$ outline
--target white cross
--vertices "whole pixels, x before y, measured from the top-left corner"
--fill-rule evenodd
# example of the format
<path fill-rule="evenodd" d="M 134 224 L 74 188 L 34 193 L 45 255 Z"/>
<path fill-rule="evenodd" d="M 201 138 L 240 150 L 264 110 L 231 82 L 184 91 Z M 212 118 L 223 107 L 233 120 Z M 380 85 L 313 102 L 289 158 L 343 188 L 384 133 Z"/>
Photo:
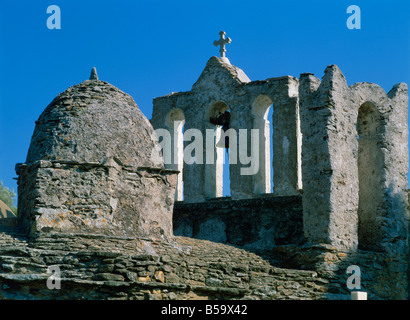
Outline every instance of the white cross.
<path fill-rule="evenodd" d="M 220 38 L 218 41 L 215 41 L 213 42 L 214 46 L 220 46 L 220 50 L 219 50 L 221 59 L 222 58 L 225 58 L 225 51 L 226 53 L 225 45 L 231 43 L 231 39 L 229 37 L 225 39 L 225 37 L 226 33 L 223 31 L 221 31 L 219 32 Z"/>

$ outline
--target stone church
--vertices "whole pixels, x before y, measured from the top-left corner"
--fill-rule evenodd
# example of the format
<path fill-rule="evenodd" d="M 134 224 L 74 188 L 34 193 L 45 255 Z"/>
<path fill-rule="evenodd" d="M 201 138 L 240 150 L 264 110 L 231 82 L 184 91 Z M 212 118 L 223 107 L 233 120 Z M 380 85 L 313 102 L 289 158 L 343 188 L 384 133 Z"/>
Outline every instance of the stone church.
<path fill-rule="evenodd" d="M 241 69 L 231 64 L 226 55 L 225 45 L 231 42 L 222 31 L 214 44 L 220 46 L 220 57 L 211 57 L 190 91 L 174 93 L 154 99 L 151 121 L 143 115 L 132 97 L 99 78 L 94 68 L 89 79 L 60 93 L 45 109 L 37 120 L 25 163 L 15 165 L 18 178 L 18 226 L 0 226 L 0 299 L 331 299 L 350 299 L 351 289 L 346 286 L 349 266 L 360 267 L 361 287 L 355 289 L 366 292 L 369 299 L 408 299 L 408 196 L 407 192 L 408 150 L 408 93 L 406 84 L 400 82 L 387 93 L 375 83 L 357 83 L 349 86 L 341 70 L 335 65 L 328 65 L 321 80 L 310 73 L 302 73 L 299 77 L 285 76 L 251 81 Z M 193 162 L 186 159 L 190 128 L 204 137 L 211 132 L 212 141 L 202 138 L 203 148 L 197 150 Z M 229 150 L 230 197 L 223 197 L 223 156 Z M 255 174 L 243 174 L 244 163 L 232 159 L 246 149 L 249 162 L 258 165 Z M 170 139 L 160 138 L 160 132 L 169 132 Z M 153 150 L 161 150 L 154 162 Z M 268 119 L 269 108 L 274 108 L 272 118 Z M 60 286 L 50 286 L 50 277 Z M 257 139 L 252 138 L 252 132 L 257 132 Z"/>

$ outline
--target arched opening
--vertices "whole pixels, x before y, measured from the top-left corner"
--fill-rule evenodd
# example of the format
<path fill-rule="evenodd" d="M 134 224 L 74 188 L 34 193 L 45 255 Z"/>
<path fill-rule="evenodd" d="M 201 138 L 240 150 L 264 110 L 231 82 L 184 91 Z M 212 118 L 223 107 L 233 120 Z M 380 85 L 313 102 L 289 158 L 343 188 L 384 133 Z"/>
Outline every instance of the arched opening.
<path fill-rule="evenodd" d="M 217 101 L 212 104 L 208 110 L 205 116 L 206 144 L 205 150 L 206 154 L 205 168 L 204 172 L 205 178 L 205 198 L 213 198 L 225 196 L 230 196 L 229 171 L 229 132 L 230 114 L 229 107 L 223 101 Z"/>
<path fill-rule="evenodd" d="M 272 193 L 272 178 L 273 170 L 271 170 L 272 163 L 271 161 L 272 147 L 271 138 L 273 133 L 268 116 L 273 114 L 272 100 L 267 95 L 259 95 L 254 101 L 252 105 L 253 125 L 253 129 L 259 129 L 259 169 L 254 178 L 254 194 Z"/>
<path fill-rule="evenodd" d="M 383 180 L 382 176 L 384 160 L 383 154 L 381 148 L 382 124 L 379 112 L 372 103 L 364 103 L 359 109 L 357 121 L 358 147 L 358 165 L 359 195 L 358 218 L 359 222 L 358 229 L 359 249 L 368 250 L 377 250 L 381 243 L 382 229 L 382 219 L 385 209 L 383 205 Z"/>
<path fill-rule="evenodd" d="M 165 163 L 165 168 L 179 171 L 177 179 L 177 184 L 175 194 L 175 200 L 179 201 L 183 201 L 183 130 L 185 122 L 185 118 L 183 113 L 181 109 L 176 108 L 171 110 L 168 114 L 165 121 L 165 126 L 169 131 L 171 135 L 171 159 L 170 163 Z"/>

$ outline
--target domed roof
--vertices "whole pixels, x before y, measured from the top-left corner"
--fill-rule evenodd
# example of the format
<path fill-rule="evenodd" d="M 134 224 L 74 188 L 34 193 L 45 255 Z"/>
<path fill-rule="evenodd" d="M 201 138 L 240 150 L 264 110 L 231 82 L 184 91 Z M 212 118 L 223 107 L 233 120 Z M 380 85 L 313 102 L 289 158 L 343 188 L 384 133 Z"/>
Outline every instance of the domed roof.
<path fill-rule="evenodd" d="M 40 160 L 75 161 L 85 163 L 104 163 L 109 157 L 115 157 L 124 164 L 133 166 L 150 167 L 163 167 L 163 163 L 155 165 L 151 158 L 152 151 L 156 144 L 151 138 L 153 129 L 150 123 L 140 110 L 132 97 L 106 82 L 98 80 L 95 72 L 90 79 L 69 88 L 54 99 L 46 108 L 37 121 L 26 160 L 27 164 Z"/>

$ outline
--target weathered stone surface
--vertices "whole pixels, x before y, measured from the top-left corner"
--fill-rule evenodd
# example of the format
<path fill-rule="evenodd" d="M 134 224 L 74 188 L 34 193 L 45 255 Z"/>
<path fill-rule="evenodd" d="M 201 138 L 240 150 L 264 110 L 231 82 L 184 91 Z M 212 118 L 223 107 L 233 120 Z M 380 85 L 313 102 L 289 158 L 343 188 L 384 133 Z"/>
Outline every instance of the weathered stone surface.
<path fill-rule="evenodd" d="M 244 164 L 237 158 L 231 161 L 229 171 L 231 196 L 233 200 L 257 197 L 262 194 L 271 192 L 270 173 L 271 162 L 273 162 L 274 174 L 274 193 L 279 196 L 298 195 L 301 188 L 301 172 L 300 168 L 301 140 L 299 121 L 298 88 L 298 80 L 290 76 L 271 78 L 261 81 L 251 81 L 241 69 L 228 63 L 217 57 L 211 57 L 191 91 L 175 93 L 154 99 L 151 123 L 155 129 L 166 129 L 171 132 L 172 148 L 183 142 L 179 135 L 173 135 L 176 123 L 182 135 L 181 121 L 185 121 L 184 131 L 197 128 L 202 134 L 205 150 L 206 144 L 206 133 L 213 132 L 217 136 L 222 135 L 221 128 L 214 125 L 210 120 L 227 111 L 230 115 L 229 128 L 235 131 L 238 138 L 240 129 L 247 129 L 247 140 L 241 146 L 239 139 L 230 139 L 230 150 L 234 147 L 238 150 L 246 145 L 248 153 L 252 150 L 251 137 L 251 129 L 258 130 L 260 140 L 252 145 L 258 145 L 258 151 L 254 152 L 252 165 L 259 168 L 256 174 L 242 174 L 242 169 L 250 164 Z M 204 201 L 211 198 L 222 197 L 223 183 L 222 174 L 223 170 L 222 166 L 223 148 L 214 147 L 214 163 L 205 163 L 206 155 L 204 151 L 204 163 L 183 164 L 182 173 L 183 177 L 184 201 L 192 203 Z M 272 158 L 270 154 L 270 121 L 273 126 L 273 146 L 275 151 Z M 267 119 L 268 111 L 273 103 L 274 109 L 274 118 Z M 180 116 L 174 119 L 169 116 L 176 113 Z M 173 158 L 170 167 L 175 165 Z M 214 145 L 219 144 L 215 138 Z"/>
<path fill-rule="evenodd" d="M 269 250 L 273 247 L 278 245 L 302 243 L 304 239 L 303 232 L 302 196 L 284 197 L 276 197 L 271 195 L 253 199 L 234 200 L 223 199 L 194 204 L 179 202 L 174 203 L 173 222 L 175 235 L 184 236 L 231 244 L 252 250 Z"/>
<path fill-rule="evenodd" d="M 275 268 L 267 261 L 252 253 L 226 245 L 200 240 L 178 237 L 171 243 L 143 240 L 136 238 L 119 238 L 107 236 L 94 236 L 61 234 L 44 234 L 30 242 L 28 238 L 9 232 L 0 232 L 0 249 L 12 244 L 14 251 L 4 251 L 0 255 L 0 297 L 8 299 L 106 299 L 121 295 L 125 299 L 149 299 L 151 294 L 156 294 L 158 299 L 186 299 L 197 297 L 212 299 L 218 298 L 229 299 L 251 298 L 256 299 L 288 299 L 292 296 L 296 298 L 308 297 L 312 299 L 324 298 L 324 287 L 328 284 L 324 279 L 318 278 L 315 272 Z M 47 279 L 52 275 L 46 270 L 53 265 L 59 266 L 61 273 L 61 289 L 47 289 Z M 146 254 L 144 248 L 148 242 L 158 255 L 156 259 L 152 256 Z M 53 263 L 39 264 L 38 259 L 47 260 L 48 257 L 54 257 Z M 292 284 L 284 285 L 283 275 L 292 278 Z M 309 281 L 313 285 L 302 290 L 305 281 Z M 114 268 L 109 271 L 99 272 L 106 267 Z M 130 270 L 136 267 L 141 268 L 138 273 Z M 187 246 L 191 248 L 188 254 L 183 251 Z M 75 248 L 82 247 L 81 253 Z M 13 270 L 8 266 L 13 263 Z M 59 243 L 64 243 L 63 249 Z M 121 261 L 121 266 L 115 261 Z"/>
<path fill-rule="evenodd" d="M 406 285 L 407 263 L 399 257 L 380 252 L 359 251 L 355 253 L 340 251 L 329 245 L 298 246 L 294 245 L 275 246 L 273 250 L 265 250 L 264 254 L 269 260 L 245 250 L 213 242 L 182 237 L 175 237 L 173 243 L 127 237 L 117 237 L 98 235 L 81 235 L 58 233 L 42 233 L 40 237 L 31 240 L 16 228 L 0 227 L 0 298 L 9 299 L 110 299 L 120 296 L 124 299 L 151 299 L 153 294 L 158 299 L 329 299 L 348 299 L 350 294 L 346 286 L 346 268 L 353 264 L 360 266 L 362 275 L 361 284 L 371 299 L 403 299 L 407 298 Z M 52 266 L 59 266 L 61 273 L 61 289 L 50 290 L 47 286 L 47 280 L 51 275 L 47 269 Z M 148 242 L 156 255 L 147 254 L 146 249 Z"/>
<path fill-rule="evenodd" d="M 403 83 L 395 85 L 387 95 L 378 85 L 367 83 L 358 83 L 348 87 L 344 76 L 336 65 L 327 66 L 322 82 L 311 74 L 301 74 L 299 93 L 301 116 L 301 129 L 303 136 L 303 150 L 302 155 L 304 231 L 307 240 L 312 243 L 328 243 L 340 248 L 354 250 L 358 247 L 368 250 L 387 251 L 395 255 L 408 255 L 408 245 L 407 207 L 408 129 L 407 123 L 408 103 L 407 85 Z"/>
<path fill-rule="evenodd" d="M 407 299 L 408 294 L 406 285 L 407 279 L 408 262 L 403 255 L 394 254 L 383 252 L 375 252 L 360 250 L 353 252 L 339 250 L 333 246 L 322 244 L 320 245 L 314 245 L 296 246 L 292 245 L 284 246 L 280 246 L 273 249 L 273 254 L 276 260 L 282 268 L 289 268 L 314 270 L 316 274 L 309 280 L 305 277 L 305 286 L 319 286 L 317 290 L 324 290 L 324 297 L 331 300 L 350 299 L 350 295 L 345 283 L 350 275 L 346 273 L 347 268 L 352 265 L 359 266 L 361 275 L 361 290 L 368 292 L 369 300 L 375 300 L 379 299 L 394 300 Z M 300 271 L 294 273 L 293 270 L 283 269 L 286 274 L 286 279 L 296 278 L 301 280 L 303 276 Z"/>
<path fill-rule="evenodd" d="M 346 286 L 347 266 L 356 265 L 362 269 L 361 283 L 371 299 L 406 299 L 408 295 L 408 214 L 407 173 L 408 164 L 407 85 L 398 84 L 387 94 L 376 84 L 358 83 L 348 87 L 345 77 L 336 65 L 327 67 L 322 81 L 310 74 L 302 74 L 300 80 L 289 76 L 252 82 L 243 71 L 221 59 L 212 57 L 191 90 L 155 99 L 152 123 L 155 128 L 166 128 L 177 134 L 170 144 L 179 161 L 165 165 L 161 155 L 154 160 L 151 153 L 158 148 L 153 129 L 130 97 L 92 74 L 92 79 L 70 88 L 53 100 L 40 117 L 35 130 L 26 163 L 15 167 L 19 178 L 19 226 L 0 226 L 0 299 L 346 299 L 350 293 Z M 214 200 L 222 195 L 222 163 L 183 165 L 179 163 L 183 142 L 181 132 L 185 120 L 185 131 L 198 128 L 204 137 L 208 129 L 215 134 L 213 160 L 220 160 L 225 151 L 221 147 L 229 140 L 230 155 L 234 146 L 255 150 L 260 148 L 257 173 L 245 175 L 240 164 L 230 164 L 231 200 Z M 237 132 L 241 129 L 256 129 L 261 135 L 252 148 L 249 137 L 242 145 L 230 132 L 227 140 L 215 119 L 220 119 L 221 114 L 229 120 L 228 126 Z M 270 155 L 268 110 L 271 103 L 275 107 L 273 119 L 273 140 L 274 192 L 276 197 L 260 196 L 270 192 Z M 49 267 L 58 267 L 61 272 L 62 289 L 52 290 L 47 285 L 50 275 Z M 172 212 L 175 198 L 181 200 L 184 182 L 185 203 L 177 203 L 173 224 L 178 234 L 214 241 L 173 236 Z"/>
<path fill-rule="evenodd" d="M 30 164 L 40 160 L 57 161 L 73 161 L 81 163 L 96 163 L 101 164 L 105 163 L 111 158 L 115 158 L 116 162 L 133 167 L 161 167 L 161 165 L 155 165 L 151 159 L 151 153 L 155 145 L 151 138 L 153 130 L 151 124 L 139 109 L 132 97 L 104 81 L 87 80 L 79 84 L 73 86 L 57 96 L 46 108 L 37 121 L 28 153 L 26 163 Z"/>
<path fill-rule="evenodd" d="M 91 71 L 91 72 L 89 80 L 99 80 L 98 78 L 97 71 L 95 67 L 93 67 Z"/>
<path fill-rule="evenodd" d="M 176 173 L 164 169 L 163 163 L 152 162 L 151 153 L 157 144 L 151 139 L 153 129 L 132 98 L 108 83 L 92 79 L 71 87 L 57 96 L 41 115 L 36 125 L 25 164 L 20 164 L 16 168 L 19 179 L 19 219 L 32 233 L 53 231 L 105 234 L 124 236 L 153 236 L 163 239 L 172 237 L 172 213 L 176 180 Z"/>

